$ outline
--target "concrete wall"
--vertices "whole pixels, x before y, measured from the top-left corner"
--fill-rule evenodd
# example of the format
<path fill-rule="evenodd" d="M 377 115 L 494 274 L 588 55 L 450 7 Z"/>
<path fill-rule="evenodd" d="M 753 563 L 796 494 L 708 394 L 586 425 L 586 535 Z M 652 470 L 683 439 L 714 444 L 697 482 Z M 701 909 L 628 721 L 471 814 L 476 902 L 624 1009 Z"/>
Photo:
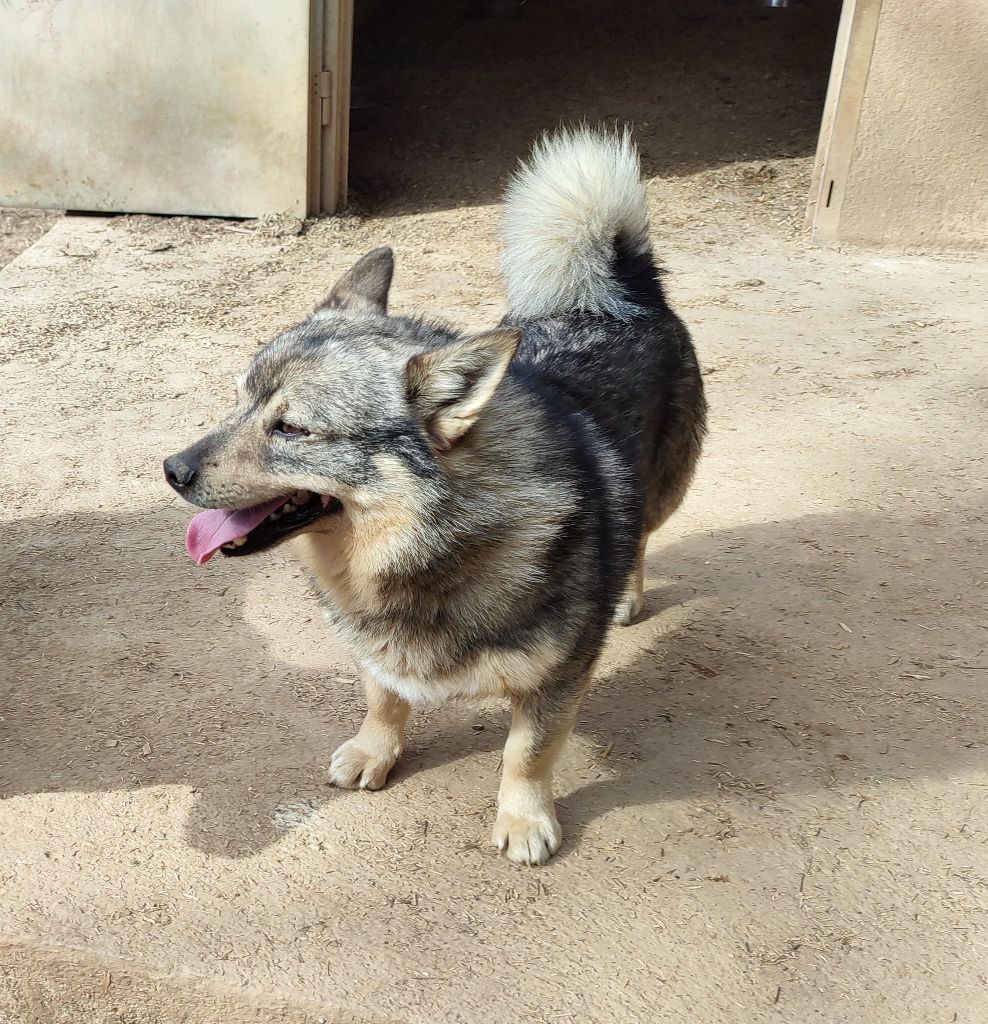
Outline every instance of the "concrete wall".
<path fill-rule="evenodd" d="M 97 211 L 248 216 L 284 212 L 305 216 L 307 203 L 307 159 L 310 99 L 310 0 L 66 0 L 39 3 L 34 0 L 0 0 L 0 204 Z"/>
<path fill-rule="evenodd" d="M 859 70 L 866 68 L 863 93 L 855 94 L 854 77 L 837 104 L 858 107 L 845 139 L 830 141 L 832 156 L 820 179 L 814 236 L 821 240 L 874 243 L 899 246 L 983 248 L 988 244 L 988 2 L 984 0 L 882 0 L 876 23 L 872 22 L 873 50 L 866 41 L 857 50 Z M 839 206 L 828 213 L 823 208 L 837 191 Z M 862 33 L 867 33 L 867 19 L 862 19 Z"/>

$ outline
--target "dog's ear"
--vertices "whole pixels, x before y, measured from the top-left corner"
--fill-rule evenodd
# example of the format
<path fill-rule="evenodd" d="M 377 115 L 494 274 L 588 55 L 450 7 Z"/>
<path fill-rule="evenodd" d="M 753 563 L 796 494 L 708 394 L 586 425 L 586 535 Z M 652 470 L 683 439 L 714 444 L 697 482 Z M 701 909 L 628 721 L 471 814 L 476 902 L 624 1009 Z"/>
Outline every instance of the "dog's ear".
<path fill-rule="evenodd" d="M 407 398 L 424 421 L 437 449 L 448 451 L 469 430 L 495 391 L 516 351 L 521 338 L 521 331 L 514 328 L 498 328 L 412 357 L 406 367 Z"/>
<path fill-rule="evenodd" d="M 316 311 L 334 309 L 365 313 L 386 313 L 394 266 L 393 250 L 387 246 L 373 250 L 362 257 L 334 286 L 327 297 L 316 307 Z"/>

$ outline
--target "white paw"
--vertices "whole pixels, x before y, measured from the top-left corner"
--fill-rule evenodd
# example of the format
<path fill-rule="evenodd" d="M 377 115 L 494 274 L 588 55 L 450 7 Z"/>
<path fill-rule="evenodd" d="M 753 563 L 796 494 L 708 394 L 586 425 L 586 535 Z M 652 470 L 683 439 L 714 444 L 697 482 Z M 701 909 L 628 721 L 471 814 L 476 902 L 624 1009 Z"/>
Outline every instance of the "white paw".
<path fill-rule="evenodd" d="M 562 830 L 554 815 L 540 813 L 534 817 L 524 817 L 500 810 L 496 820 L 493 833 L 493 844 L 514 863 L 530 865 L 540 865 L 546 863 L 559 848 L 562 841 Z"/>
<path fill-rule="evenodd" d="M 331 783 L 342 788 L 379 789 L 385 784 L 388 774 L 398 759 L 398 753 L 390 750 L 373 750 L 373 744 L 365 744 L 358 736 L 341 745 L 332 756 L 329 768 L 329 779 Z"/>
<path fill-rule="evenodd" d="M 642 611 L 644 606 L 644 596 L 640 593 L 627 593 L 618 601 L 613 617 L 613 622 L 620 625 L 628 625 L 635 621 Z"/>

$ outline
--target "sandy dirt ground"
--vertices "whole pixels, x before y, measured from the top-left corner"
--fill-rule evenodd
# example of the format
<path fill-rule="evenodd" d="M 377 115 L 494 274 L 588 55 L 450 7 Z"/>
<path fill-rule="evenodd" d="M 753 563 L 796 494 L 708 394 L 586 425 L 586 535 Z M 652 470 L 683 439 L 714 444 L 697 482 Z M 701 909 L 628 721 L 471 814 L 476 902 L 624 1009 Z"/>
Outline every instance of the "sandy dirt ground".
<path fill-rule="evenodd" d="M 28 209 L 18 209 L 0 208 L 0 269 L 45 234 L 60 214 L 52 211 Z"/>
<path fill-rule="evenodd" d="M 695 332 L 712 409 L 709 445 L 687 504 L 649 548 L 646 618 L 614 635 L 559 777 L 565 848 L 546 869 L 516 869 L 488 847 L 506 715 L 498 703 L 458 704 L 415 714 L 407 755 L 385 791 L 347 794 L 326 786 L 327 756 L 360 723 L 361 695 L 347 652 L 326 632 L 291 550 L 196 569 L 182 551 L 187 511 L 160 481 L 160 459 L 192 439 L 233 397 L 232 379 L 261 341 L 299 319 L 358 254 L 385 242 L 398 251 L 395 308 L 435 311 L 468 328 L 490 325 L 503 311 L 495 271 L 497 210 L 487 172 L 457 173 L 470 139 L 425 163 L 405 156 L 402 112 L 382 106 L 354 153 L 364 214 L 293 227 L 153 218 L 65 218 L 0 273 L 0 348 L 4 359 L 0 740 L 0 1021 L 16 1024 L 594 1022 L 927 1024 L 988 1021 L 988 766 L 985 483 L 987 264 L 982 258 L 810 250 L 796 231 L 808 173 L 807 114 L 793 120 L 777 150 L 748 146 L 768 124 L 743 123 L 736 144 L 683 165 L 659 160 L 662 119 L 691 120 L 678 108 L 645 130 L 648 201 L 673 303 Z M 779 46 L 790 62 L 785 104 L 821 94 L 818 51 L 790 28 Z M 512 145 L 491 150 L 491 183 L 515 161 L 514 128 L 490 128 Z M 670 73 L 655 88 L 689 103 Z M 419 200 L 398 199 L 392 190 L 420 182 Z M 371 146 L 391 140 L 391 163 Z"/>

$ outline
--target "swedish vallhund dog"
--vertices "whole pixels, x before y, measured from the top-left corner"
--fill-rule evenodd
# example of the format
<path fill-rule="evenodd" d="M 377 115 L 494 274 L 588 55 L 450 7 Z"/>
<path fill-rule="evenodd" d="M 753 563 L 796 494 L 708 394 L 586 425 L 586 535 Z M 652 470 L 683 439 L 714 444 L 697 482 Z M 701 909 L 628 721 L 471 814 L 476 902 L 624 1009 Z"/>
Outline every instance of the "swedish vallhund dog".
<path fill-rule="evenodd" d="M 542 865 L 559 848 L 562 838 L 552 795 L 553 765 L 574 722 L 611 623 L 631 622 L 643 605 L 643 558 L 647 539 L 681 503 L 697 462 L 705 429 L 705 403 L 700 373 L 688 331 L 666 304 L 651 246 L 637 152 L 628 135 L 581 128 L 543 139 L 507 188 L 501 267 L 510 311 L 497 327 L 469 336 L 434 320 L 387 313 L 394 260 L 390 248 L 375 249 L 357 262 L 306 321 L 266 344 L 239 380 L 236 409 L 202 439 L 163 463 L 167 482 L 185 499 L 204 510 L 190 522 L 186 547 L 198 565 L 214 555 L 249 556 L 289 539 L 311 571 L 329 618 L 352 648 L 365 684 L 368 711 L 358 733 L 333 753 L 328 776 L 337 786 L 378 789 L 400 756 L 411 705 L 465 696 L 505 696 L 513 707 L 492 841 L 514 862 Z"/>

